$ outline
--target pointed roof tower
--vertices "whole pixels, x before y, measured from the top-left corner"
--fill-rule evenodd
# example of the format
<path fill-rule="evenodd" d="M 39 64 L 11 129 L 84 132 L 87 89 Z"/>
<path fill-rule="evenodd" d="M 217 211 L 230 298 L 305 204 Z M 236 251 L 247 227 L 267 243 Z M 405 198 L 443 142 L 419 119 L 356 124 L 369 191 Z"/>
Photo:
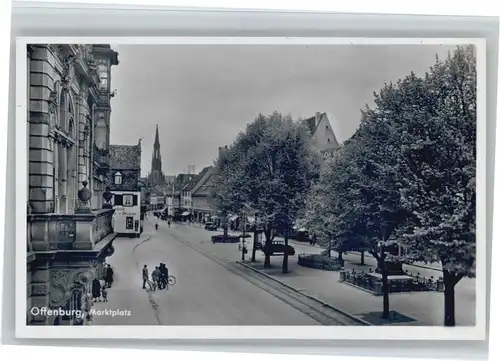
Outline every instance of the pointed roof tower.
<path fill-rule="evenodd" d="M 163 178 L 162 165 L 160 149 L 159 132 L 158 125 L 156 125 L 156 130 L 154 144 L 153 149 L 153 153 L 151 167 L 151 174 L 152 180 L 153 180 L 157 183 L 161 183 Z"/>
<path fill-rule="evenodd" d="M 158 125 L 156 125 L 156 130 L 154 146 L 155 146 L 155 150 L 157 147 L 159 151 L 160 144 L 159 139 L 159 134 Z"/>

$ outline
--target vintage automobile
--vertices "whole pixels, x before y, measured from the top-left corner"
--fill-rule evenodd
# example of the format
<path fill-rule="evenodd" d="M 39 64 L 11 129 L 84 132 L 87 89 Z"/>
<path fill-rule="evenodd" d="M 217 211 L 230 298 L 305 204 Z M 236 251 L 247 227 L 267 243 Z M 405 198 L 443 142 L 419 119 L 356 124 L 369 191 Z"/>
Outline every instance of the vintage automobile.
<path fill-rule="evenodd" d="M 205 225 L 205 230 L 212 231 L 216 231 L 217 229 L 217 225 L 213 222 L 206 222 Z"/>
<path fill-rule="evenodd" d="M 236 243 L 240 242 L 240 238 L 238 237 L 240 236 L 219 234 L 220 235 L 215 235 L 211 237 L 212 244 L 213 243 Z"/>

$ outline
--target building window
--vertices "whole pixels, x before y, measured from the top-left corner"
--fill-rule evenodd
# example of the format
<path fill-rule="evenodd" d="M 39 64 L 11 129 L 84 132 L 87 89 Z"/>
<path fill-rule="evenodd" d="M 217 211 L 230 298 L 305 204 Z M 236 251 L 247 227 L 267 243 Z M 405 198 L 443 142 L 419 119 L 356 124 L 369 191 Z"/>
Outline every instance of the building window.
<path fill-rule="evenodd" d="M 330 138 L 328 138 L 327 141 L 330 142 Z"/>
<path fill-rule="evenodd" d="M 100 66 L 99 64 L 99 71 L 98 69 L 100 82 L 99 87 L 102 90 L 106 90 L 108 87 L 108 71 L 106 65 L 101 64 Z"/>
<path fill-rule="evenodd" d="M 115 173 L 114 178 L 114 183 L 117 185 L 121 185 L 122 183 L 122 176 L 120 172 L 116 172 L 118 173 Z"/>
<path fill-rule="evenodd" d="M 133 206 L 134 204 L 133 199 L 133 195 L 129 194 L 124 194 L 123 197 L 123 206 Z"/>
<path fill-rule="evenodd" d="M 326 128 L 328 131 L 329 128 L 327 124 Z"/>

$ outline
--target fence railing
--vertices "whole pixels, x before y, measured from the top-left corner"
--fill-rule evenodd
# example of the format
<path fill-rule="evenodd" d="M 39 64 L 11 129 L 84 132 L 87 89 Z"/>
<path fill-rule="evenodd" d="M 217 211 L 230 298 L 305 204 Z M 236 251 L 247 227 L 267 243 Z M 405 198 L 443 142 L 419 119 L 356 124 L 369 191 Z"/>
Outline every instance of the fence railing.
<path fill-rule="evenodd" d="M 430 292 L 428 291 L 440 292 L 444 292 L 444 284 L 441 278 L 437 279 L 417 276 L 415 277 L 389 279 L 389 293 L 418 292 Z M 351 271 L 345 270 L 340 271 L 340 282 L 344 282 L 360 288 L 377 295 L 382 295 L 382 280 L 380 276 L 369 273 L 363 271 L 361 272 L 354 270 Z"/>

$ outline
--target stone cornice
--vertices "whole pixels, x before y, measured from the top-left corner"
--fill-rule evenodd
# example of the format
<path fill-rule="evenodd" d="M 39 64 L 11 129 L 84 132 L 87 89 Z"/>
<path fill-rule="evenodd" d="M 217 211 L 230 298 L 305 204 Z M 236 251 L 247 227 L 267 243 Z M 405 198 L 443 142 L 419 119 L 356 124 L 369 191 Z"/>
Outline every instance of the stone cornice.
<path fill-rule="evenodd" d="M 85 260 L 94 260 L 107 254 L 108 250 L 113 246 L 113 242 L 117 235 L 117 233 L 112 233 L 101 240 L 96 244 L 92 250 L 65 250 L 43 251 L 37 251 L 28 253 L 27 264 L 35 261 L 54 260 L 61 259 L 66 260 L 71 259 L 75 259 L 80 261 Z"/>
<path fill-rule="evenodd" d="M 61 144 L 65 147 L 69 148 L 75 145 L 75 140 L 68 134 L 60 129 L 56 128 L 55 128 L 53 132 L 52 137 L 56 143 Z"/>
<path fill-rule="evenodd" d="M 50 220 L 62 220 L 85 221 L 89 221 L 89 222 L 105 213 L 114 212 L 114 210 L 110 209 L 104 209 L 100 210 L 96 210 L 91 213 L 83 214 L 58 214 L 54 213 L 40 214 L 27 214 L 27 222 L 45 221 Z"/>

